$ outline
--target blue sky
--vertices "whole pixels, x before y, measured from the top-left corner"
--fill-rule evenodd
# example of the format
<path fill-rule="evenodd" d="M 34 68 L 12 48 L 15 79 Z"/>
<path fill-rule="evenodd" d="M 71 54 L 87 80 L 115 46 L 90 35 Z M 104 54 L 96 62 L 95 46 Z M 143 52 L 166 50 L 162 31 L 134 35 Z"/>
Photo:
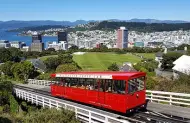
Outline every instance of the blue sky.
<path fill-rule="evenodd" d="M 164 20 L 183 20 L 190 21 L 190 0 L 1 0 L 0 5 L 0 20 L 6 21 L 7 20 L 64 20 L 73 21 L 82 19 L 85 20 L 98 20 L 115 19 L 119 19 L 126 20 L 134 18 L 148 18 Z"/>

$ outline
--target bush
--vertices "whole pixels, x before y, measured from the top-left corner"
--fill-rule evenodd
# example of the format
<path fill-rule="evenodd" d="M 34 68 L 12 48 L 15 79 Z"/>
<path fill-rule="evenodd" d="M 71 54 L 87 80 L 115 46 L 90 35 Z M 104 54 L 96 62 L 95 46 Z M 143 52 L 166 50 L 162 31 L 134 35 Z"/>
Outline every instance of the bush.
<path fill-rule="evenodd" d="M 56 70 L 56 72 L 64 72 L 77 71 L 81 69 L 74 63 L 72 64 L 63 64 L 58 66 Z"/>
<path fill-rule="evenodd" d="M 108 67 L 109 72 L 110 71 L 119 71 L 119 68 L 117 64 L 116 63 L 114 63 L 112 64 Z"/>
<path fill-rule="evenodd" d="M 62 110 L 52 109 L 39 109 L 41 110 L 31 112 L 26 115 L 23 119 L 23 122 L 26 123 L 80 123 L 78 122 L 80 121 L 76 120 L 75 113 L 67 110 L 61 109 Z"/>
<path fill-rule="evenodd" d="M 15 114 L 19 112 L 19 107 L 18 103 L 15 99 L 13 95 L 9 95 L 10 107 L 10 112 L 13 114 Z"/>

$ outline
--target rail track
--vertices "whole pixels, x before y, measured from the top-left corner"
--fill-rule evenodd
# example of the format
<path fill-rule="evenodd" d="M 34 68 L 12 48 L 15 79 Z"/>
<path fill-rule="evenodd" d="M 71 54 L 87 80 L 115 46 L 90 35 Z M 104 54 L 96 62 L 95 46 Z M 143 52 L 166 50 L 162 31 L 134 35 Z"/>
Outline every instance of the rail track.
<path fill-rule="evenodd" d="M 96 108 L 78 103 L 68 100 L 64 99 L 56 98 L 56 100 L 61 101 L 63 101 L 69 104 L 76 105 L 85 109 L 90 110 L 94 112 L 98 112 L 99 114 L 108 115 L 109 117 L 113 117 L 122 121 L 125 123 L 131 122 L 132 123 L 168 123 L 190 123 L 190 119 L 186 119 L 178 117 L 171 117 L 167 115 L 156 112 L 150 111 L 137 111 L 133 114 L 129 116 L 125 116 L 125 114 L 115 113 L 114 111 L 114 113 L 110 111 L 106 111 L 98 108 Z M 54 98 L 56 97 L 52 97 L 50 92 L 46 91 L 45 91 L 38 89 L 27 87 L 20 85 L 14 85 L 14 88 L 20 89 L 25 91 L 33 93 L 38 94 L 47 98 Z M 91 122 L 87 120 L 83 120 L 86 118 L 79 118 L 83 116 L 79 114 L 81 113 L 78 113 L 77 115 L 79 119 L 83 122 Z M 100 120 L 96 120 L 96 118 L 95 117 L 93 122 L 102 123 L 106 121 Z M 95 116 L 98 117 L 101 119 L 101 116 Z M 39 105 L 42 105 L 42 103 L 39 103 Z M 113 121 L 109 121 L 107 122 L 111 122 Z M 118 122 L 114 122 L 112 123 L 116 123 Z M 119 122 L 117 123 L 121 123 L 123 122 Z"/>

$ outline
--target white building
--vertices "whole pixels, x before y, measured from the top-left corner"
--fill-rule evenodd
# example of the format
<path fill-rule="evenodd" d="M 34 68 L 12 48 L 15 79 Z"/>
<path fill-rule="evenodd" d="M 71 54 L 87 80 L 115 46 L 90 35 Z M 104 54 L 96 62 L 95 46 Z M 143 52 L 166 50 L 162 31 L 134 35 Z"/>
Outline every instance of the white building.
<path fill-rule="evenodd" d="M 66 41 L 60 41 L 58 44 L 55 40 L 54 42 L 48 42 L 47 45 L 47 49 L 52 48 L 54 48 L 56 51 L 61 50 L 67 50 L 68 49 L 68 45 Z"/>
<path fill-rule="evenodd" d="M 0 48 L 10 48 L 10 44 L 8 40 L 0 40 Z"/>
<path fill-rule="evenodd" d="M 175 79 L 178 78 L 179 75 L 182 74 L 190 75 L 190 56 L 184 55 L 182 56 L 175 61 L 173 62 L 174 66 L 172 69 L 173 69 L 173 75 Z"/>
<path fill-rule="evenodd" d="M 11 47 L 20 48 L 21 48 L 21 42 L 19 41 L 11 41 L 10 44 Z"/>

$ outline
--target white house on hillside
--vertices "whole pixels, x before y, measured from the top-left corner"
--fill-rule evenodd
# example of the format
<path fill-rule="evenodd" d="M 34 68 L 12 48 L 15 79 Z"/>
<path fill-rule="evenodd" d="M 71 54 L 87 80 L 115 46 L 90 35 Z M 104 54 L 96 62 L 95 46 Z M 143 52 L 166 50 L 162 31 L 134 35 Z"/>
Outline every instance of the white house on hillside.
<path fill-rule="evenodd" d="M 175 61 L 173 62 L 174 66 L 172 69 L 173 69 L 173 75 L 175 79 L 178 78 L 179 75 L 182 74 L 190 75 L 190 56 L 184 55 L 182 56 Z"/>

